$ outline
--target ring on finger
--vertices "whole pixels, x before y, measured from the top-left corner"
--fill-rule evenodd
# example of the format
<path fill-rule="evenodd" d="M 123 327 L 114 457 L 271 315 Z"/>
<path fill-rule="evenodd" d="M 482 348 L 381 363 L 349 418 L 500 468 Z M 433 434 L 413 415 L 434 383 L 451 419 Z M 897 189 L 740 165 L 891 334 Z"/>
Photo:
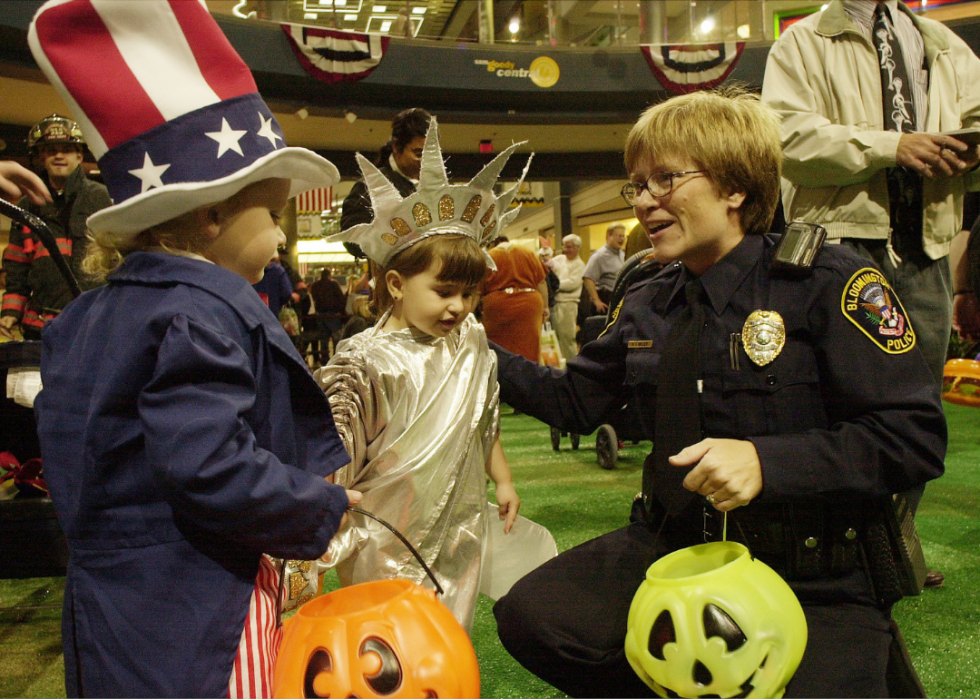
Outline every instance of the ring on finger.
<path fill-rule="evenodd" d="M 706 500 L 710 503 L 713 504 L 715 503 L 715 496 L 714 494 L 710 494 L 706 496 Z"/>

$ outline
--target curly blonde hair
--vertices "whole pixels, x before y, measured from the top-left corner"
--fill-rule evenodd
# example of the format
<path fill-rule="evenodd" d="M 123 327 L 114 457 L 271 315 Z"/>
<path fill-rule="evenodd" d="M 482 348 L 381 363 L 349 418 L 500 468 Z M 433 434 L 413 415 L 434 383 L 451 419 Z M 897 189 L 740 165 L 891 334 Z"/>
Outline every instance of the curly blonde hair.
<path fill-rule="evenodd" d="M 211 240 L 197 224 L 198 209 L 142 231 L 135 236 L 120 236 L 111 232 L 89 235 L 89 245 L 81 265 L 83 272 L 94 280 L 100 281 L 120 266 L 125 256 L 133 252 L 153 248 L 162 248 L 171 252 L 188 252 L 202 254 Z"/>

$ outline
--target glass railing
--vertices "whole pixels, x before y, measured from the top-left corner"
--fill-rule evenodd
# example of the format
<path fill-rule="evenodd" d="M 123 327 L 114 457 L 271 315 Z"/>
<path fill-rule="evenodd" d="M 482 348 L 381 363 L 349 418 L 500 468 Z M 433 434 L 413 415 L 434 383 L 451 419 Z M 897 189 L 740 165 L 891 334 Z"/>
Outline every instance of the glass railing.
<path fill-rule="evenodd" d="M 821 0 L 386 0 L 207 0 L 212 12 L 261 21 L 297 23 L 326 28 L 419 40 L 562 47 L 611 47 L 644 44 L 687 44 L 741 41 L 772 42 L 790 24 L 822 8 Z M 914 12 L 943 22 L 980 15 L 980 2 L 972 0 L 912 0 L 906 3 Z"/>

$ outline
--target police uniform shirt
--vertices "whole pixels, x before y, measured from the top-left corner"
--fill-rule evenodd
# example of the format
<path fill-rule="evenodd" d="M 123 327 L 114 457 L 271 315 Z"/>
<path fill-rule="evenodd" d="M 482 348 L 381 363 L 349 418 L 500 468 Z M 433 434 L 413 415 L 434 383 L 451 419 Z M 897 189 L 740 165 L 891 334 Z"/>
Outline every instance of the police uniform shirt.
<path fill-rule="evenodd" d="M 778 279 L 769 272 L 775 249 L 770 238 L 747 236 L 735 249 L 700 276 L 709 306 L 699 352 L 703 433 L 708 437 L 751 440 L 758 451 L 764 484 L 758 503 L 817 498 L 830 503 L 842 498 L 862 500 L 910 489 L 942 474 L 946 443 L 946 425 L 937 387 L 915 343 L 914 332 L 899 302 L 879 273 L 845 247 L 831 245 L 822 250 L 810 276 L 802 280 Z M 627 399 L 639 411 L 645 434 L 654 438 L 657 370 L 663 346 L 673 322 L 685 304 L 683 285 L 693 277 L 677 262 L 652 279 L 633 285 L 614 314 L 614 321 L 597 340 L 586 345 L 563 374 L 525 363 L 499 350 L 499 376 L 503 401 L 565 431 L 589 434 Z M 778 311 L 785 329 L 785 345 L 772 362 L 760 367 L 750 360 L 740 340 L 747 317 L 756 310 Z"/>

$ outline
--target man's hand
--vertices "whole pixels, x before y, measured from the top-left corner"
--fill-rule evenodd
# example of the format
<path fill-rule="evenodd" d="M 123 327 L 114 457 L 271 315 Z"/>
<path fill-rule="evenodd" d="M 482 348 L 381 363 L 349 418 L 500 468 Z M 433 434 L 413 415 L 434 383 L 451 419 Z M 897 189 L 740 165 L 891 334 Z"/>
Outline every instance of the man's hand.
<path fill-rule="evenodd" d="M 980 338 L 980 306 L 973 292 L 954 294 L 953 301 L 953 311 L 952 326 L 962 340 L 976 341 Z"/>
<path fill-rule="evenodd" d="M 682 483 L 686 489 L 708 497 L 717 510 L 725 512 L 747 504 L 761 492 L 763 484 L 761 466 L 755 446 L 749 441 L 741 440 L 709 438 L 687 447 L 669 459 L 671 465 L 679 467 L 689 467 L 695 464 Z"/>
<path fill-rule="evenodd" d="M 605 314 L 609 306 L 597 297 L 593 298 L 593 304 L 595 308 L 596 314 Z"/>
<path fill-rule="evenodd" d="M 33 203 L 40 205 L 53 202 L 50 193 L 42 180 L 34 173 L 13 161 L 0 161 L 0 197 L 12 203 L 17 201 L 24 196 L 28 196 Z"/>
<path fill-rule="evenodd" d="M 980 161 L 980 155 L 976 146 L 970 146 L 952 137 L 940 134 L 918 133 L 904 133 L 900 138 L 896 158 L 897 165 L 906 167 L 928 178 L 957 176 L 971 169 Z"/>
<path fill-rule="evenodd" d="M 12 331 L 13 326 L 17 324 L 17 320 L 15 316 L 5 316 L 0 319 L 0 336 L 12 340 L 16 339 Z"/>

